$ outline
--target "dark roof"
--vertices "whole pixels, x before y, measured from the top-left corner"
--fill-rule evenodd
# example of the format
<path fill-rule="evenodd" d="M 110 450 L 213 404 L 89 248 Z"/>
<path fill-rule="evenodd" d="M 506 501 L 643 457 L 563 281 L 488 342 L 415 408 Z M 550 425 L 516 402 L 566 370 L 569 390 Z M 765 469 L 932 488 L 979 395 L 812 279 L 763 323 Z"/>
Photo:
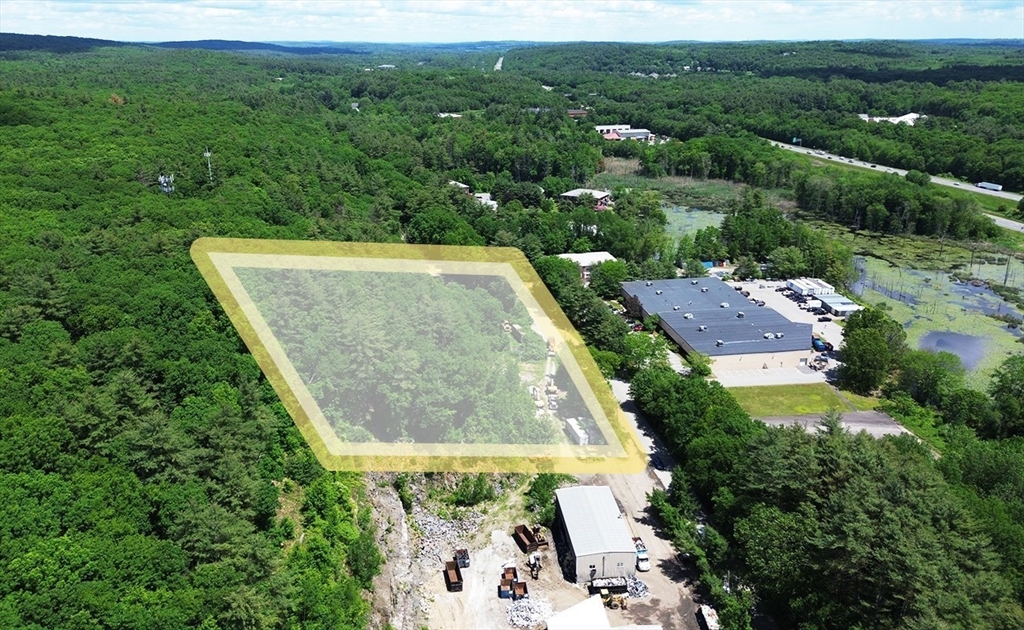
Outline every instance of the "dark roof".
<path fill-rule="evenodd" d="M 759 307 L 729 285 L 716 277 L 627 282 L 622 284 L 623 293 L 638 299 L 646 314 L 658 314 L 661 321 L 659 325 L 669 333 L 681 338 L 696 351 L 712 356 L 809 350 L 812 325 L 793 322 L 767 306 Z M 783 338 L 775 338 L 775 333 L 782 333 Z M 764 337 L 765 333 L 771 333 L 771 340 Z M 699 326 L 707 326 L 707 330 L 699 331 Z M 724 342 L 722 346 L 717 346 L 718 339 Z M 686 318 L 688 312 L 693 318 Z"/>

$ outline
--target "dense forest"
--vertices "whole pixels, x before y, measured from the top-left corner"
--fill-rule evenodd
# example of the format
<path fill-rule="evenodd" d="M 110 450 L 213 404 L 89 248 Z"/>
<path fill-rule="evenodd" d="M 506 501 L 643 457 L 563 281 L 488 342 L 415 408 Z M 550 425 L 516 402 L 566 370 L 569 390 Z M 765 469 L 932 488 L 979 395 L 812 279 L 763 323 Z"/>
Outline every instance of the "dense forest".
<path fill-rule="evenodd" d="M 651 498 L 680 548 L 693 552 L 705 587 L 732 627 L 746 627 L 754 595 L 785 627 L 1021 628 L 1024 491 L 1012 471 L 1021 467 L 1020 357 L 1008 361 L 984 393 L 944 381 L 937 395 L 927 359 L 893 361 L 873 377 L 907 413 L 932 413 L 949 425 L 942 459 L 908 439 L 872 440 L 842 432 L 833 418 L 819 435 L 766 429 L 746 416 L 722 387 L 668 371 L 664 341 L 631 331 L 604 303 L 620 281 L 702 273 L 701 260 L 730 256 L 755 275 L 763 264 L 779 276 L 812 272 L 843 286 L 853 270 L 850 250 L 772 207 L 759 187 L 783 189 L 818 217 L 884 232 L 984 238 L 995 230 L 972 204 L 958 204 L 922 181 L 816 170 L 753 134 L 788 140 L 793 135 L 862 158 L 1024 187 L 1019 50 L 1014 47 L 937 44 L 793 44 L 796 57 L 771 48 L 572 46 L 512 50 L 501 73 L 481 72 L 477 59 L 442 51 L 421 67 L 422 50 L 403 58 L 409 67 L 365 70 L 380 55 L 247 55 L 203 50 L 103 47 L 92 41 L 87 51 L 0 50 L 0 496 L 0 628 L 364 628 L 369 620 L 368 590 L 382 560 L 362 476 L 323 471 L 189 258 L 189 246 L 201 236 L 512 246 L 525 252 L 606 373 L 633 379 L 633 393 L 683 464 L 669 493 Z M 616 189 L 614 210 L 595 212 L 589 200 L 563 201 L 558 194 L 587 183 L 613 154 L 639 158 L 645 173 L 726 178 L 752 187 L 730 208 L 724 225 L 673 242 L 658 193 Z M 603 141 L 593 122 L 631 122 L 677 139 L 654 147 Z M 597 272 L 591 288 L 580 285 L 578 266 L 554 254 L 606 250 L 620 259 Z M 930 116 L 921 127 L 865 125 L 856 112 L 900 114 L 909 107 Z M 683 48 L 677 61 L 715 71 L 632 65 Z M 493 196 L 496 212 L 450 184 L 452 179 Z M 583 123 L 565 115 L 575 104 L 594 107 Z M 972 65 L 985 71 L 966 81 L 956 68 Z M 679 74 L 669 79 L 628 76 L 633 71 Z M 693 521 L 712 515 L 699 538 Z M 823 78 L 810 70 L 848 68 Z"/>
<path fill-rule="evenodd" d="M 1024 90 L 1024 49 L 1018 40 L 985 46 L 898 42 L 778 43 L 746 46 L 714 45 L 660 46 L 616 44 L 543 47 L 510 51 L 504 68 L 525 74 L 572 96 L 577 105 L 591 108 L 596 123 L 626 123 L 682 140 L 741 129 L 784 143 L 800 137 L 804 146 L 824 149 L 854 158 L 934 174 L 949 174 L 971 181 L 995 181 L 1012 190 L 1024 190 Z M 900 116 L 912 111 L 928 117 L 914 126 L 863 122 L 857 115 Z"/>
<path fill-rule="evenodd" d="M 495 277 L 478 287 L 466 286 L 474 276 L 435 278 L 427 273 L 235 268 L 236 275 L 337 435 L 345 442 L 488 443 L 512 444 L 565 442 L 558 425 L 546 416 L 536 418 L 533 400 L 521 381 L 522 364 L 532 365 L 538 386 L 547 354 L 546 341 L 531 329 L 532 320 L 505 280 Z M 502 322 L 521 325 L 522 342 L 502 330 Z"/>

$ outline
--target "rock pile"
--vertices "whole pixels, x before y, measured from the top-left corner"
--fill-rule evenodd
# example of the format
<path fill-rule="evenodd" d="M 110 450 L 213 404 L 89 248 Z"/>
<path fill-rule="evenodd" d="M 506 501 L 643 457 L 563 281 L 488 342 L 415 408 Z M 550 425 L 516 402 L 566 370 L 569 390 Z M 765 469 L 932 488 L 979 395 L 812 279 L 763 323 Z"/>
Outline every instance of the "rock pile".
<path fill-rule="evenodd" d="M 422 535 L 419 541 L 419 556 L 439 557 L 451 559 L 455 547 L 467 547 L 467 541 L 477 534 L 483 522 L 484 518 L 482 514 L 475 512 L 467 512 L 461 518 L 453 519 L 444 519 L 416 506 L 413 510 L 412 517 Z"/>
<path fill-rule="evenodd" d="M 647 586 L 644 582 L 637 578 L 632 576 L 627 576 L 627 593 L 630 598 L 643 598 L 650 594 L 649 588 Z"/>
<path fill-rule="evenodd" d="M 522 628 L 532 628 L 543 624 L 552 614 L 551 606 L 545 601 L 529 598 L 517 600 L 509 606 L 507 615 L 508 623 L 512 626 Z"/>

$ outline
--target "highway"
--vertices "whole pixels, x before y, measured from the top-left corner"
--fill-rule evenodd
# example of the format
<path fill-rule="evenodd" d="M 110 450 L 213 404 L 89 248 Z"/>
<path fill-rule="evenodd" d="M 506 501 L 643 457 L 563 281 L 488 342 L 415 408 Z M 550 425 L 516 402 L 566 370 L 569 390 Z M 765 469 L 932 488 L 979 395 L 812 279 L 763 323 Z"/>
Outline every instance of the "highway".
<path fill-rule="evenodd" d="M 808 148 L 767 139 L 772 144 L 779 147 L 805 154 L 817 159 L 828 161 L 840 162 L 846 165 L 859 167 L 877 172 L 894 173 L 903 176 L 907 174 L 906 170 L 880 165 L 840 156 L 823 151 Z M 931 183 L 949 187 L 970 190 L 971 192 L 983 194 L 1011 201 L 1014 206 L 1021 200 L 1022 195 L 1005 191 L 994 191 L 978 188 L 974 185 L 931 175 Z M 1003 218 L 996 215 L 987 214 L 998 226 L 1015 231 L 1024 232 L 1024 223 Z"/>

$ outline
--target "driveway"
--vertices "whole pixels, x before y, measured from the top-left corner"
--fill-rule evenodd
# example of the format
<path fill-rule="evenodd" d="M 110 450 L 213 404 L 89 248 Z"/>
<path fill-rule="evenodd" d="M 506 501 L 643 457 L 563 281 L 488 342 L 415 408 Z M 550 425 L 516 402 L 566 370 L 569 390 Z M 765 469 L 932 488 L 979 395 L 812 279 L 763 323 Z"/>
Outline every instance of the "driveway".
<path fill-rule="evenodd" d="M 745 370 L 723 370 L 714 372 L 714 379 L 720 382 L 725 388 L 736 387 L 788 385 L 826 382 L 826 374 L 822 371 L 814 371 L 807 368 L 784 368 L 751 369 Z"/>
<path fill-rule="evenodd" d="M 621 509 L 633 534 L 642 538 L 647 546 L 651 561 L 651 571 L 636 574 L 651 589 L 651 595 L 641 600 L 630 600 L 628 610 L 608 610 L 613 627 L 629 624 L 661 624 L 665 630 L 699 630 L 696 620 L 692 592 L 688 585 L 689 569 L 678 561 L 676 552 L 670 541 L 658 536 L 655 527 L 656 523 L 648 510 L 647 494 L 653 490 L 666 488 L 671 480 L 670 470 L 675 464 L 660 439 L 637 411 L 628 393 L 628 383 L 618 380 L 611 380 L 611 387 L 625 414 L 636 430 L 644 450 L 658 459 L 664 471 L 649 467 L 643 472 L 631 475 L 602 475 L 580 476 L 581 484 L 609 485 Z"/>

